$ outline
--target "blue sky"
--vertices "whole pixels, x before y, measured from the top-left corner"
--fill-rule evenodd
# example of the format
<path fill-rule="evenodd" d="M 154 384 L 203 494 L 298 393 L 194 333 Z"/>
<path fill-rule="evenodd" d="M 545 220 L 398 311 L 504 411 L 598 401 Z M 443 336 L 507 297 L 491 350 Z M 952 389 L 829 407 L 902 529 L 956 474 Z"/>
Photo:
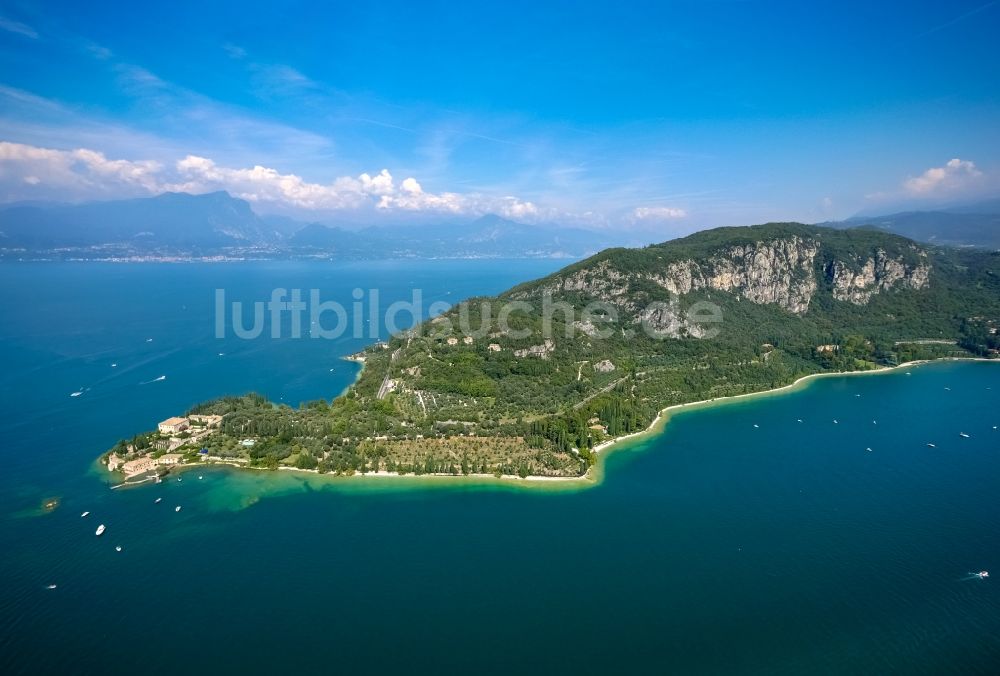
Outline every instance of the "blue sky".
<path fill-rule="evenodd" d="M 522 221 L 652 229 L 670 235 L 707 226 L 794 219 L 808 221 L 975 199 L 1000 193 L 1000 2 L 773 2 L 693 0 L 684 2 L 322 3 L 120 3 L 0 2 L 0 201 L 31 199 L 88 200 L 153 194 L 163 190 L 225 190 L 253 201 L 256 210 L 332 222 L 436 221 L 495 212 Z"/>

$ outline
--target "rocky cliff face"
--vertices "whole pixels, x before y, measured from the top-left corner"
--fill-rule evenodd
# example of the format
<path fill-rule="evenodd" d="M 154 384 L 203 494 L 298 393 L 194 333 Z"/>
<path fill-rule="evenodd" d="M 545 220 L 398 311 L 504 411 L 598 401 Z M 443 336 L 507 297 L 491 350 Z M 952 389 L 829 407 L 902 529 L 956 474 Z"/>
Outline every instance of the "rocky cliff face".
<path fill-rule="evenodd" d="M 849 257 L 823 264 L 822 240 L 812 237 L 795 235 L 721 248 L 702 260 L 686 259 L 662 264 L 662 268 L 637 272 L 622 269 L 609 260 L 557 277 L 543 288 L 550 293 L 581 292 L 634 313 L 637 320 L 659 328 L 669 335 L 691 334 L 676 306 L 676 299 L 697 290 L 714 290 L 732 293 L 753 303 L 777 305 L 794 314 L 806 313 L 823 280 L 831 284 L 834 299 L 864 305 L 876 294 L 895 289 L 920 289 L 928 286 L 930 270 L 925 253 L 919 252 L 918 263 L 907 263 L 902 255 L 893 256 L 880 247 L 867 258 Z M 631 291 L 636 282 L 652 282 L 669 292 L 672 301 L 651 307 L 640 307 Z"/>
<path fill-rule="evenodd" d="M 878 249 L 873 256 L 861 261 L 855 259 L 853 269 L 838 259 L 828 266 L 827 275 L 833 286 L 833 295 L 835 299 L 861 305 L 868 303 L 872 296 L 896 287 L 915 289 L 925 288 L 929 283 L 930 266 L 926 261 L 926 254 L 921 253 L 921 261 L 915 265 L 907 266 L 902 260 L 890 257 L 884 250 Z"/>
<path fill-rule="evenodd" d="M 736 293 L 757 304 L 776 304 L 794 313 L 807 312 L 811 299 L 817 288 L 814 263 L 819 247 L 816 241 L 793 237 L 789 239 L 732 247 L 702 263 L 689 260 L 669 265 L 665 273 L 651 276 L 652 280 L 674 294 L 684 295 L 692 291 L 706 288 Z"/>

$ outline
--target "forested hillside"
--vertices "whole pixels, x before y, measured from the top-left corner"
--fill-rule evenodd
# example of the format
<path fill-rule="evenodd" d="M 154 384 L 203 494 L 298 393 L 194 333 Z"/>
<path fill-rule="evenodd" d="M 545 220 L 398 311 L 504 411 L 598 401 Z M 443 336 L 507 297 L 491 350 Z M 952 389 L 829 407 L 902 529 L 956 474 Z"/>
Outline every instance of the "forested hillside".
<path fill-rule="evenodd" d="M 471 298 L 440 316 L 359 354 L 366 365 L 357 383 L 342 397 L 293 409 L 248 396 L 201 404 L 194 412 L 224 414 L 223 430 L 209 441 L 209 449 L 220 456 L 248 457 L 253 464 L 273 467 L 283 464 L 334 472 L 373 471 L 570 476 L 585 473 L 593 461 L 591 449 L 609 438 L 644 429 L 665 406 L 774 388 L 811 373 L 876 368 L 918 359 L 953 356 L 996 356 L 1000 347 L 1000 256 L 984 252 L 928 247 L 888 233 L 868 230 L 838 230 L 788 223 L 713 230 L 643 249 L 611 249 L 494 298 Z M 235 442 L 248 435 L 259 440 L 250 451 Z"/>

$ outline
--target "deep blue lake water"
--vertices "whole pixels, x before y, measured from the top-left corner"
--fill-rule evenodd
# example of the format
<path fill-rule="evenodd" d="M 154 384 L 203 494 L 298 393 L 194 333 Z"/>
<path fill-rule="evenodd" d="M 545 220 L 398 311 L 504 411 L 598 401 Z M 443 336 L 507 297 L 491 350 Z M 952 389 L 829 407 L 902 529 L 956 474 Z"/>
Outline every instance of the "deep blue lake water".
<path fill-rule="evenodd" d="M 0 673 L 257 673 L 263 672 L 416 673 L 996 673 L 1000 658 L 1000 426 L 1000 364 L 941 363 L 881 375 L 822 379 L 794 392 L 686 412 L 671 419 L 664 433 L 609 455 L 603 484 L 584 490 L 545 491 L 411 480 L 306 478 L 217 470 L 160 485 L 113 492 L 92 460 L 110 444 L 210 396 L 255 390 L 290 403 L 338 394 L 353 378 L 356 366 L 338 359 L 372 341 L 372 336 L 329 340 L 214 337 L 214 290 L 223 287 L 231 300 L 267 300 L 274 287 L 312 289 L 349 305 L 353 288 L 379 288 L 384 302 L 406 298 L 419 286 L 427 303 L 495 292 L 560 267 L 555 261 L 441 261 L 344 265 L 289 263 L 205 265 L 0 265 L 0 400 L 4 413 L 0 446 Z M 60 497 L 61 507 L 47 514 L 39 506 L 47 497 Z M 995 570 L 996 579 L 968 579 L 981 569 Z M 109 526 L 100 540 L 92 534 L 99 521 Z"/>

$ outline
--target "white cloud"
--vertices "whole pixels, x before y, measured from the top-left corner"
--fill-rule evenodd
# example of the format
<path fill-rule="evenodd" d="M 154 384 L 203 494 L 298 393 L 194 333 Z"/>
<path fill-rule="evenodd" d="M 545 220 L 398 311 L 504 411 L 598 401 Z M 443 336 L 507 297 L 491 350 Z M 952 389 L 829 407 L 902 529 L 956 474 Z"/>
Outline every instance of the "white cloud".
<path fill-rule="evenodd" d="M 392 187 L 392 177 L 386 169 L 373 177 L 363 173 L 359 178 L 341 177 L 328 184 L 311 183 L 294 174 L 283 174 L 276 170 L 258 165 L 251 168 L 230 168 L 219 166 L 211 159 L 190 155 L 177 162 L 176 167 L 181 181 L 168 187 L 173 190 L 188 192 L 203 192 L 213 190 L 226 190 L 238 197 L 254 202 L 271 202 L 307 210 L 358 208 L 370 201 L 369 197 L 383 194 Z"/>
<path fill-rule="evenodd" d="M 404 192 L 415 196 L 423 193 L 422 187 L 420 185 L 416 180 L 411 177 L 404 180 L 401 187 Z"/>
<path fill-rule="evenodd" d="M 225 52 L 232 58 L 237 60 L 245 58 L 247 55 L 247 51 L 243 48 L 235 44 L 227 42 L 222 47 Z"/>
<path fill-rule="evenodd" d="M 507 196 L 502 199 L 500 203 L 494 211 L 505 218 L 516 220 L 532 220 L 540 215 L 540 210 L 538 206 L 529 201 L 522 201 L 515 197 L 511 196 Z"/>
<path fill-rule="evenodd" d="M 89 42 L 84 45 L 84 49 L 96 59 L 100 61 L 107 61 L 113 57 L 113 52 L 109 49 L 99 44 L 91 42 Z"/>
<path fill-rule="evenodd" d="M 319 85 L 301 72 L 289 66 L 281 64 L 250 64 L 248 67 L 252 75 L 252 80 L 256 95 L 263 97 L 284 97 L 319 90 Z"/>
<path fill-rule="evenodd" d="M 684 209 L 671 207 L 638 207 L 633 210 L 632 214 L 633 220 L 654 220 L 659 221 L 683 218 L 687 216 L 687 212 Z"/>
<path fill-rule="evenodd" d="M 25 36 L 36 40 L 39 36 L 36 30 L 25 24 L 0 16 L 0 29 Z"/>
<path fill-rule="evenodd" d="M 366 193 L 379 196 L 392 194 L 393 190 L 393 178 L 387 169 L 383 169 L 380 173 L 373 177 L 366 173 L 361 174 L 359 178 L 363 189 Z"/>
<path fill-rule="evenodd" d="M 982 172 L 978 170 L 973 162 L 956 158 L 950 160 L 942 167 L 936 167 L 928 169 L 920 176 L 907 179 L 903 185 L 906 192 L 915 196 L 932 196 L 961 191 L 968 187 L 982 176 Z"/>
<path fill-rule="evenodd" d="M 455 214 L 473 212 L 470 208 L 471 204 L 468 199 L 459 194 L 446 192 L 438 194 L 426 193 L 418 181 L 412 177 L 408 177 L 401 182 L 400 190 L 392 194 L 382 195 L 378 203 L 378 209 L 391 209 L 396 208 L 409 211 L 435 211 Z"/>
<path fill-rule="evenodd" d="M 247 168 L 225 167 L 206 157 L 190 154 L 172 164 L 151 160 L 108 159 L 103 153 L 89 149 L 61 150 L 0 141 L 0 184 L 11 198 L 18 199 L 42 194 L 61 197 L 130 196 L 171 191 L 198 193 L 221 190 L 252 202 L 312 211 L 375 208 L 386 211 L 424 212 L 464 215 L 480 215 L 492 212 L 511 219 L 532 221 L 559 216 L 554 210 L 542 210 L 536 204 L 512 196 L 496 197 L 477 193 L 427 192 L 414 177 L 407 177 L 397 185 L 388 168 L 373 174 L 363 173 L 356 177 L 343 176 L 326 183 L 311 182 L 298 175 L 259 165 Z"/>
<path fill-rule="evenodd" d="M 154 160 L 135 161 L 121 160 L 110 160 L 102 153 L 88 149 L 56 150 L 9 142 L 0 142 L 0 179 L 13 178 L 32 186 L 43 185 L 50 187 L 77 188 L 106 192 L 124 188 L 148 192 L 158 192 L 163 188 L 157 178 L 163 166 Z"/>

